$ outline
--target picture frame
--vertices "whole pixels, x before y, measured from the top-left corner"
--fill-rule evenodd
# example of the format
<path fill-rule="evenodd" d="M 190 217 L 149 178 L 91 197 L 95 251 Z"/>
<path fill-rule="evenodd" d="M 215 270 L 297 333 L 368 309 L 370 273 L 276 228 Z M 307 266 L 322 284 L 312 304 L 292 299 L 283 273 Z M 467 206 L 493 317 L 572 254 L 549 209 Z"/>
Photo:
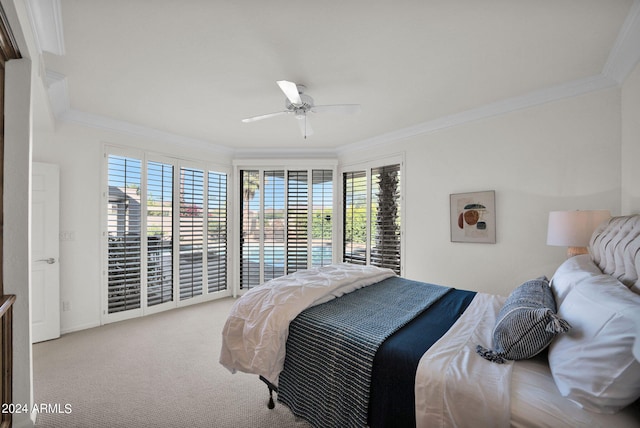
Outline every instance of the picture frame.
<path fill-rule="evenodd" d="M 483 191 L 464 193 L 450 194 L 450 220 L 451 242 L 484 243 L 496 244 L 495 191 L 491 190 L 489 191 Z"/>

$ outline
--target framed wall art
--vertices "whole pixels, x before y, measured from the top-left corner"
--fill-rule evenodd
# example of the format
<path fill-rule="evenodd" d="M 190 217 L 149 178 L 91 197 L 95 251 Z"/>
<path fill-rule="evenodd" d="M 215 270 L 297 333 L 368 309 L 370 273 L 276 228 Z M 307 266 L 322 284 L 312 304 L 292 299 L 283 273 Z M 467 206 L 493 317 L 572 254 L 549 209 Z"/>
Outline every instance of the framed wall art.
<path fill-rule="evenodd" d="M 450 216 L 451 242 L 492 243 L 496 242 L 495 198 L 495 191 L 483 191 L 479 192 L 450 194 Z"/>

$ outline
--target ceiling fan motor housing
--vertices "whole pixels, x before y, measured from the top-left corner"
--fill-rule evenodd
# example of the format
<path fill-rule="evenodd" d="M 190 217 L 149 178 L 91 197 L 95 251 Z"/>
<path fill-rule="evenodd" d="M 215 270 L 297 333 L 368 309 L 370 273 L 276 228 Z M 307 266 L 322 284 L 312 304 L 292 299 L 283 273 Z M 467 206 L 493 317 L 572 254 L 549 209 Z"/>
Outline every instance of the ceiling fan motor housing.
<path fill-rule="evenodd" d="M 303 110 L 305 113 L 314 106 L 314 102 L 313 98 L 305 94 L 301 93 L 300 92 L 300 96 L 302 103 L 301 105 L 297 105 L 292 103 L 288 98 L 285 98 L 285 105 L 286 109 L 297 112 L 297 110 Z"/>

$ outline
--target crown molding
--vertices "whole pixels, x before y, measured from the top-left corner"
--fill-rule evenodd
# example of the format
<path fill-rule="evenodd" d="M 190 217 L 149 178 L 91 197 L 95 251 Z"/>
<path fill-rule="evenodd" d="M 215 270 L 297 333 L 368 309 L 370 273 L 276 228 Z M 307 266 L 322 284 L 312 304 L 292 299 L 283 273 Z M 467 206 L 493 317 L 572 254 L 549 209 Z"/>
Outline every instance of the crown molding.
<path fill-rule="evenodd" d="M 640 61 L 640 0 L 635 0 L 630 9 L 612 49 L 603 70 L 604 75 L 613 79 L 619 84 L 622 84 L 629 74 Z"/>
<path fill-rule="evenodd" d="M 35 43 L 39 53 L 45 52 L 49 52 L 56 55 L 65 55 L 65 49 L 63 31 L 63 27 L 60 0 L 25 0 L 26 9 L 34 32 Z"/>
<path fill-rule="evenodd" d="M 236 149 L 202 140 L 183 136 L 102 116 L 71 109 L 68 102 L 66 77 L 58 73 L 47 71 L 48 90 L 53 111 L 58 120 L 135 136 L 178 144 L 190 144 L 198 148 L 215 151 L 240 158 L 260 156 L 266 158 L 289 158 L 297 156 L 314 157 L 322 157 L 339 155 L 376 146 L 388 144 L 404 139 L 445 129 L 531 107 L 620 85 L 615 79 L 602 75 L 594 76 L 492 103 L 473 109 L 439 118 L 410 127 L 400 129 L 333 149 L 321 150 L 293 149 Z"/>
<path fill-rule="evenodd" d="M 70 109 L 70 104 L 68 96 L 68 89 L 66 76 L 62 74 L 49 70 L 45 70 L 45 83 L 46 83 L 49 101 L 53 114 L 56 119 L 61 120 Z"/>
<path fill-rule="evenodd" d="M 445 129 L 562 99 L 581 95 L 595 91 L 620 86 L 640 60 L 640 0 L 634 0 L 601 74 L 569 82 L 485 105 L 458 113 L 438 118 L 409 127 L 400 129 L 333 149 L 321 150 L 291 149 L 234 149 L 230 147 L 163 131 L 72 109 L 70 107 L 66 77 L 58 73 L 46 70 L 46 79 L 50 101 L 56 119 L 125 134 L 179 144 L 187 143 L 196 147 L 242 158 L 261 156 L 267 158 L 289 158 L 297 156 L 314 157 L 333 156 L 396 142 L 400 140 Z M 55 51 L 64 53 L 59 0 L 27 0 L 27 5 L 33 9 L 32 16 L 47 16 L 47 21 L 33 19 L 37 39 L 43 39 L 48 41 L 44 46 Z M 43 22 L 54 23 L 55 31 L 43 31 L 47 26 Z"/>
<path fill-rule="evenodd" d="M 323 157 L 316 157 L 310 158 L 305 155 L 298 157 L 294 156 L 290 156 L 283 158 L 266 158 L 259 155 L 251 158 L 234 158 L 232 161 L 232 165 L 237 167 L 238 166 L 245 167 L 253 165 L 259 165 L 262 167 L 289 165 L 296 165 L 296 167 L 304 168 L 323 167 L 331 166 L 336 167 L 338 166 L 338 160 L 335 156 Z"/>
<path fill-rule="evenodd" d="M 435 132 L 445 129 L 531 107 L 608 88 L 619 85 L 615 80 L 603 75 L 598 75 L 529 93 L 522 96 L 510 98 L 492 103 L 472 109 L 439 118 L 413 126 L 383 134 L 343 146 L 338 150 L 339 154 L 370 148 L 374 146 L 383 145 L 416 136 Z"/>
<path fill-rule="evenodd" d="M 243 161 L 254 158 L 266 160 L 270 159 L 279 160 L 285 159 L 287 160 L 304 159 L 308 160 L 312 159 L 314 160 L 318 159 L 335 158 L 337 154 L 336 149 L 322 149 L 310 148 L 306 149 L 298 148 L 281 148 L 264 150 L 264 148 L 259 148 L 255 149 L 235 149 L 233 152 L 234 158 Z"/>
<path fill-rule="evenodd" d="M 68 109 L 59 119 L 64 122 L 77 124 L 143 138 L 157 141 L 161 141 L 173 144 L 182 145 L 188 144 L 192 147 L 208 151 L 229 155 L 233 154 L 233 150 L 226 146 L 220 145 L 204 140 L 193 138 L 134 124 L 128 122 L 110 118 L 103 116 L 79 111 L 72 109 Z"/>
<path fill-rule="evenodd" d="M 130 123 L 98 115 L 80 111 L 70 108 L 67 80 L 65 75 L 46 69 L 45 78 L 51 108 L 55 118 L 60 121 L 77 124 L 124 134 L 176 144 L 190 144 L 192 147 L 229 155 L 235 152 L 231 148 L 202 140 L 183 136 L 176 134 Z"/>

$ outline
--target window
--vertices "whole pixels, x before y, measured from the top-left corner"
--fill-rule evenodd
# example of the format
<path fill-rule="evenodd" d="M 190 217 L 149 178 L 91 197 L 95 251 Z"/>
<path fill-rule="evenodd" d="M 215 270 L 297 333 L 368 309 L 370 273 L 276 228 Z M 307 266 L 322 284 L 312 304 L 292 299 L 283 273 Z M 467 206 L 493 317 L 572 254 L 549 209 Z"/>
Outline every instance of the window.
<path fill-rule="evenodd" d="M 400 163 L 363 170 L 343 172 L 343 261 L 355 264 L 369 264 L 381 267 L 389 268 L 400 274 L 401 270 L 401 172 Z"/>
<path fill-rule="evenodd" d="M 181 168 L 180 177 L 180 255 L 179 259 L 180 267 L 179 271 L 180 283 L 180 300 L 191 298 L 202 294 L 204 265 L 203 255 L 204 233 L 204 215 L 203 211 L 204 203 L 204 170 L 188 168 Z"/>
<path fill-rule="evenodd" d="M 147 221 L 147 305 L 152 306 L 172 301 L 173 297 L 173 170 L 173 166 L 157 162 L 148 162 L 147 171 L 147 207 L 146 211 Z"/>
<path fill-rule="evenodd" d="M 108 266 L 107 270 L 108 280 L 107 296 L 109 313 L 141 308 L 141 219 L 142 211 L 140 201 L 141 175 L 142 165 L 141 160 L 109 155 L 108 178 Z"/>
<path fill-rule="evenodd" d="M 371 198 L 371 222 L 370 245 L 371 251 L 370 264 L 377 266 L 391 269 L 400 274 L 401 247 L 400 220 L 400 164 L 375 168 L 371 172 L 372 181 Z"/>
<path fill-rule="evenodd" d="M 308 177 L 306 169 L 305 171 L 288 171 L 287 192 L 287 275 L 298 270 L 306 269 L 308 264 L 308 215 L 309 211 L 308 202 Z"/>
<path fill-rule="evenodd" d="M 332 223 L 333 215 L 333 170 L 313 170 L 312 175 L 312 195 L 313 199 L 312 208 L 312 258 L 311 262 L 312 266 L 324 266 L 333 262 L 333 249 L 332 242 L 333 230 Z"/>
<path fill-rule="evenodd" d="M 208 191 L 207 230 L 207 261 L 208 291 L 212 292 L 226 290 L 228 273 L 227 262 L 227 175 L 223 173 L 213 172 L 208 172 Z"/>
<path fill-rule="evenodd" d="M 281 169 L 275 170 L 241 169 L 240 174 L 241 189 L 240 284 L 241 289 L 248 289 L 258 285 L 267 280 L 313 266 L 320 266 L 333 263 L 332 236 L 333 169 Z"/>
<path fill-rule="evenodd" d="M 241 171 L 240 181 L 242 186 L 241 191 L 242 196 L 241 207 L 240 265 L 240 278 L 241 288 L 249 288 L 261 284 L 261 260 L 263 256 L 261 252 L 261 233 L 260 203 L 261 199 L 260 184 L 260 173 L 256 170 L 249 171 Z"/>
<path fill-rule="evenodd" d="M 344 215 L 343 222 L 344 235 L 343 240 L 343 261 L 355 264 L 365 265 L 367 261 L 367 217 L 368 209 L 367 186 L 367 173 L 365 171 L 343 173 L 343 190 L 344 204 L 343 211 Z"/>
<path fill-rule="evenodd" d="M 284 275 L 285 258 L 283 249 L 285 242 L 285 201 L 284 197 L 285 191 L 285 172 L 281 170 L 279 171 L 265 171 L 263 181 L 264 197 L 263 246 L 262 244 L 264 265 L 264 280 L 267 280 Z"/>
<path fill-rule="evenodd" d="M 105 314 L 129 313 L 143 314 L 150 308 L 175 307 L 179 301 L 189 302 L 198 297 L 205 298 L 208 294 L 227 290 L 227 173 L 181 165 L 182 161 L 170 159 L 163 161 L 148 158 L 143 154 L 132 156 L 109 153 L 107 157 L 108 183 L 106 244 L 107 250 L 106 289 L 107 299 Z"/>

